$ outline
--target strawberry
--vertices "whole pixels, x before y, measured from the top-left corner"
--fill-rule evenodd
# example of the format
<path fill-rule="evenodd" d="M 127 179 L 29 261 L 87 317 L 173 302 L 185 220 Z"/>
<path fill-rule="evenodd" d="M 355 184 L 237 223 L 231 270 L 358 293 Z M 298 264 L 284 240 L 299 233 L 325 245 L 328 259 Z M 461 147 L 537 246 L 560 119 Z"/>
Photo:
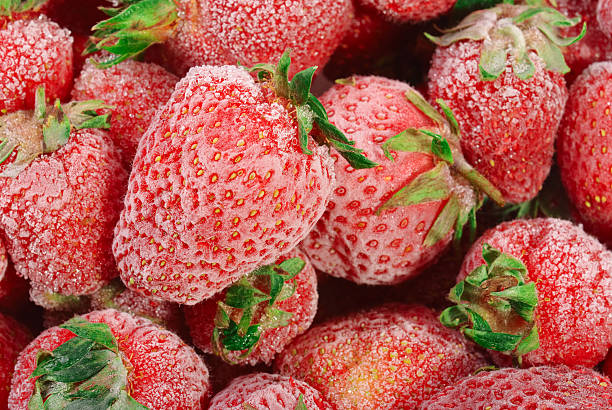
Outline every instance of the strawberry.
<path fill-rule="evenodd" d="M 2 354 L 0 354 L 0 408 L 7 408 L 9 389 L 12 375 L 19 352 L 28 344 L 31 339 L 29 332 L 24 326 L 12 318 L 4 315 L 0 313 L 0 343 L 2 347 Z"/>
<path fill-rule="evenodd" d="M 465 335 L 485 347 L 514 356 L 525 366 L 564 364 L 593 367 L 604 358 L 612 344 L 612 252 L 571 222 L 548 218 L 527 220 L 519 220 L 503 223 L 484 233 L 467 254 L 458 277 L 459 283 L 451 290 L 450 299 L 458 304 L 442 312 L 441 321 L 449 327 L 459 327 Z M 496 354 L 496 362 L 505 363 L 507 356 Z"/>
<path fill-rule="evenodd" d="M 200 409 L 204 406 L 209 394 L 208 370 L 192 348 L 188 346 L 174 334 L 155 325 L 144 319 L 110 309 L 90 313 L 43 332 L 21 352 L 16 365 L 9 398 L 9 409 L 42 408 L 64 408 L 69 405 L 75 408 L 141 408 L 145 406 L 150 409 Z"/>
<path fill-rule="evenodd" d="M 184 325 L 184 321 L 182 313 L 178 305 L 170 302 L 144 297 L 143 295 L 125 288 L 123 284 L 119 279 L 115 279 L 91 296 L 91 310 L 101 310 L 110 308 L 145 318 L 156 324 L 167 328 L 178 333 L 182 333 Z"/>
<path fill-rule="evenodd" d="M 228 387 L 214 396 L 209 407 L 210 410 L 264 410 L 301 409 L 316 410 L 330 409 L 334 408 L 327 403 L 320 393 L 306 383 L 292 378 L 276 374 L 257 373 L 236 378 Z"/>
<path fill-rule="evenodd" d="M 299 250 L 293 250 L 279 258 L 272 266 L 258 269 L 225 291 L 185 310 L 187 322 L 194 345 L 207 353 L 216 353 L 232 364 L 240 363 L 254 365 L 260 362 L 270 364 L 275 356 L 294 338 L 309 328 L 317 310 L 318 295 L 316 274 L 307 257 Z M 227 317 L 225 324 L 219 317 Z"/>
<path fill-rule="evenodd" d="M 576 79 L 570 90 L 570 96 L 559 134 L 557 159 L 561 172 L 563 183 L 570 198 L 579 220 L 585 224 L 586 230 L 597 236 L 600 240 L 612 244 L 612 160 L 608 151 L 612 149 L 612 62 L 593 63 Z"/>
<path fill-rule="evenodd" d="M 554 149 L 554 139 L 568 95 L 563 76 L 569 70 L 562 57 L 560 47 L 577 40 L 584 34 L 584 30 L 576 38 L 566 39 L 557 36 L 558 26 L 576 25 L 579 19 L 568 19 L 554 9 L 528 5 L 501 4 L 491 9 L 477 11 L 469 15 L 456 27 L 440 37 L 428 36 L 438 45 L 429 74 L 429 93 L 432 100 L 443 98 L 455 114 L 462 130 L 461 145 L 468 161 L 500 190 L 508 202 L 520 203 L 536 196 L 550 170 Z"/>
<path fill-rule="evenodd" d="M 0 227 L 4 232 L 5 244 L 18 274 L 29 279 L 34 287 L 43 292 L 60 293 L 67 296 L 93 293 L 117 274 L 111 250 L 113 227 L 118 217 L 126 174 L 121 165 L 120 159 L 108 137 L 101 131 L 86 129 L 93 127 L 108 127 L 107 116 L 97 116 L 92 110 L 105 107 L 98 101 L 72 102 L 61 106 L 58 101 L 52 106 L 45 105 L 44 91 L 39 88 L 34 111 L 20 111 L 0 117 L 3 130 L 0 147 Z"/>
<path fill-rule="evenodd" d="M 140 142 L 133 166 L 123 211 L 116 229 L 113 249 L 122 278 L 128 287 L 164 299 L 191 305 L 211 296 L 259 266 L 273 262 L 303 239 L 323 212 L 332 189 L 333 177 L 332 163 L 325 147 L 319 147 L 308 140 L 310 130 L 317 142 L 337 147 L 357 167 L 370 167 L 376 165 L 361 154 L 328 119 L 320 103 L 309 91 L 313 69 L 298 73 L 289 84 L 287 77 L 290 57 L 286 52 L 276 68 L 261 64 L 257 82 L 244 68 L 232 66 L 195 68 L 179 82 L 168 103 L 159 111 Z"/>
<path fill-rule="evenodd" d="M 166 102 L 170 96 L 178 79 L 174 76 L 155 64 L 132 61 L 126 61 L 107 69 L 99 69 L 91 62 L 86 63 L 72 91 L 72 98 L 76 100 L 102 99 L 108 104 L 113 106 L 113 120 L 109 132 L 116 146 L 121 149 L 124 163 L 130 166 L 140 139 L 154 116 L 156 110 Z"/>
<path fill-rule="evenodd" d="M 9 23 L 13 21 L 34 19 L 42 14 L 47 14 L 52 11 L 61 6 L 64 0 L 4 0 L 0 5 L 0 28 L 4 28 Z"/>
<path fill-rule="evenodd" d="M 276 360 L 275 367 L 284 375 L 294 377 L 309 384 L 322 393 L 333 407 L 345 409 L 384 409 L 415 408 L 432 394 L 486 364 L 482 355 L 462 340 L 459 334 L 443 327 L 430 309 L 416 305 L 398 305 L 385 306 L 333 320 L 312 328 L 289 344 Z"/>
<path fill-rule="evenodd" d="M 197 2 L 186 0 L 137 0 L 128 2 L 126 7 L 111 9 L 111 18 L 94 26 L 93 40 L 97 43 L 89 50 L 104 49 L 118 56 L 114 59 L 104 63 L 105 66 L 131 57 L 141 52 L 151 44 L 164 42 L 166 60 L 177 74 L 184 75 L 190 67 L 208 64 L 216 65 L 240 63 L 250 65 L 260 62 L 272 62 L 278 60 L 286 48 L 294 48 L 295 65 L 292 74 L 313 65 L 324 66 L 349 26 L 353 11 L 352 2 L 348 0 L 329 2 L 322 0 L 275 0 L 260 2 L 255 5 L 239 0 L 212 0 Z"/>
<path fill-rule="evenodd" d="M 558 9 L 563 13 L 570 15 L 578 15 L 582 17 L 582 22 L 588 26 L 586 34 L 580 42 L 572 45 L 564 50 L 564 54 L 568 64 L 572 71 L 570 79 L 574 78 L 593 62 L 604 61 L 612 59 L 612 43 L 602 30 L 597 18 L 598 0 L 555 0 Z M 567 35 L 575 36 L 579 33 L 580 29 L 576 27 L 564 29 Z"/>
<path fill-rule="evenodd" d="M 505 409 L 603 409 L 612 407 L 612 381 L 587 368 L 570 368 L 566 366 L 543 366 L 526 369 L 507 368 L 491 371 L 484 371 L 472 376 L 467 377 L 455 384 L 449 386 L 424 403 L 419 409 L 425 410 L 442 409 L 470 410 L 475 408 L 496 410 Z"/>
<path fill-rule="evenodd" d="M 439 255 L 452 238 L 453 230 L 458 237 L 463 225 L 478 207 L 481 190 L 500 200 L 500 193 L 467 164 L 461 153 L 452 115 L 445 119 L 407 84 L 379 77 L 354 76 L 328 90 L 321 98 L 322 103 L 329 109 L 329 119 L 366 151 L 368 157 L 381 164 L 373 170 L 356 170 L 348 163 L 334 154 L 337 183 L 326 212 L 301 246 L 311 258 L 315 268 L 334 276 L 345 278 L 361 284 L 394 284 L 416 275 Z M 440 143 L 448 149 L 448 156 L 437 155 L 431 146 Z"/>
<path fill-rule="evenodd" d="M 612 38 L 612 0 L 599 0 L 597 7 L 597 20 L 599 24 L 599 29 L 610 38 Z"/>
<path fill-rule="evenodd" d="M 445 13 L 451 9 L 457 0 L 414 0 L 410 1 L 400 0 L 359 0 L 362 4 L 374 7 L 387 18 L 394 21 L 409 22 L 418 22 L 430 20 L 439 16 Z"/>
<path fill-rule="evenodd" d="M 56 24 L 46 19 L 42 19 L 24 21 L 20 20 L 9 23 L 4 29 L 0 30 L 0 65 L 5 68 L 0 71 L 0 113 L 5 113 L 23 109 L 33 109 L 36 91 L 39 86 L 44 86 L 49 101 L 53 101 L 57 98 L 64 98 L 69 92 L 72 81 L 72 38 L 67 30 L 61 28 Z"/>

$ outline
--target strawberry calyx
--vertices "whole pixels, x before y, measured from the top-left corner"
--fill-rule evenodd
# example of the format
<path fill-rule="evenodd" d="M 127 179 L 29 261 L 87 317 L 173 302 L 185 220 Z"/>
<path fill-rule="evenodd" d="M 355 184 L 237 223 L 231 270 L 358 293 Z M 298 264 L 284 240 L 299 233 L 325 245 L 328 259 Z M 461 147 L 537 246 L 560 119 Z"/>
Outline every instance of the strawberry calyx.
<path fill-rule="evenodd" d="M 163 42 L 172 36 L 178 20 L 177 6 L 174 0 L 123 0 L 120 7 L 108 8 L 101 8 L 110 18 L 98 23 L 92 28 L 93 32 L 88 46 L 83 53 L 88 54 L 104 50 L 116 56 L 108 60 L 95 62 L 99 68 L 107 68 L 139 54 L 154 44 Z"/>
<path fill-rule="evenodd" d="M 538 302 L 537 290 L 534 282 L 527 282 L 527 269 L 521 261 L 484 243 L 482 254 L 486 263 L 473 270 L 466 278 L 451 289 L 448 299 L 457 304 L 444 310 L 440 317 L 441 323 L 447 327 L 458 329 L 468 338 L 485 348 L 511 355 L 520 362 L 521 356 L 539 347 L 538 327 L 535 322 L 535 312 Z"/>
<path fill-rule="evenodd" d="M 0 116 L 0 160 L 1 170 L 0 177 L 15 177 L 35 159 L 41 155 L 54 152 L 63 146 L 68 142 L 71 132 L 82 129 L 91 128 L 99 128 L 108 129 L 110 125 L 109 121 L 110 113 L 98 115 L 96 110 L 110 108 L 101 101 L 95 100 L 72 102 L 62 105 L 58 98 L 51 107 L 46 103 L 44 88 L 38 87 L 35 97 L 35 106 L 33 111 L 18 111 Z"/>
<path fill-rule="evenodd" d="M 230 364 L 237 363 L 227 355 L 231 352 L 241 351 L 238 361 L 248 357 L 257 345 L 264 330 L 287 326 L 292 313 L 276 308 L 276 302 L 283 301 L 289 298 L 294 294 L 296 287 L 293 279 L 305 268 L 305 263 L 299 256 L 284 261 L 277 265 L 273 264 L 260 267 L 227 289 L 224 301 L 219 301 L 214 323 L 212 338 L 213 352 Z"/>
<path fill-rule="evenodd" d="M 471 228 L 475 230 L 475 213 L 482 205 L 485 193 L 500 206 L 504 205 L 503 195 L 486 178 L 472 167 L 463 156 L 460 146 L 460 132 L 459 125 L 450 108 L 441 100 L 437 101 L 445 115 L 444 117 L 417 92 L 408 90 L 405 97 L 437 125 L 433 130 L 409 128 L 390 138 L 382 144 L 382 150 L 387 158 L 394 162 L 393 152 L 418 152 L 432 155 L 434 160 L 434 168 L 418 176 L 397 192 L 377 209 L 376 214 L 380 215 L 384 210 L 442 200 L 446 200 L 446 204 L 426 236 L 423 244 L 427 247 L 434 245 L 454 229 L 456 242 L 461 240 L 464 225 L 469 221 Z M 469 186 L 475 195 L 471 197 L 456 191 L 453 186 Z"/>
<path fill-rule="evenodd" d="M 461 40 L 483 41 L 479 67 L 481 78 L 486 81 L 494 81 L 505 71 L 509 52 L 513 55 L 512 66 L 514 74 L 520 79 L 525 80 L 531 78 L 535 73 L 535 66 L 528 52 L 534 51 L 544 62 L 548 70 L 564 74 L 570 71 L 560 50 L 579 41 L 586 34 L 586 23 L 584 23 L 581 33 L 574 37 L 562 37 L 558 30 L 578 25 L 582 17 L 569 18 L 553 8 L 542 6 L 540 0 L 529 0 L 526 5 L 501 4 L 489 9 L 475 11 L 463 19 L 456 27 L 442 31 L 443 35 L 438 37 L 425 33 L 426 37 L 439 46 L 446 47 Z"/>
<path fill-rule="evenodd" d="M 36 378 L 34 392 L 28 403 L 28 410 L 37 410 L 61 408 L 71 409 L 90 408 L 123 409 L 132 410 L 148 408 L 132 398 L 128 391 L 128 370 L 130 366 L 121 355 L 117 342 L 108 325 L 104 323 L 92 323 L 81 317 L 75 317 L 59 327 L 70 331 L 76 335 L 52 351 L 41 350 L 37 353 L 36 367 L 29 378 Z"/>
<path fill-rule="evenodd" d="M 334 149 L 347 160 L 350 165 L 356 169 L 372 168 L 379 165 L 366 157 L 361 149 L 354 147 L 354 141 L 349 140 L 335 125 L 330 122 L 325 109 L 321 103 L 310 91 L 313 77 L 317 67 L 311 67 L 296 73 L 289 82 L 288 75 L 291 61 L 290 50 L 286 50 L 281 57 L 277 65 L 267 64 L 258 64 L 246 70 L 256 74 L 258 81 L 269 83 L 277 95 L 289 101 L 295 109 L 295 117 L 298 124 L 299 136 L 299 142 L 302 152 L 307 155 L 312 155 L 312 151 L 308 148 L 310 135 L 318 145 L 324 145 Z"/>
<path fill-rule="evenodd" d="M 6 16 L 10 17 L 15 13 L 22 13 L 28 11 L 36 11 L 49 0 L 0 0 L 0 16 Z"/>

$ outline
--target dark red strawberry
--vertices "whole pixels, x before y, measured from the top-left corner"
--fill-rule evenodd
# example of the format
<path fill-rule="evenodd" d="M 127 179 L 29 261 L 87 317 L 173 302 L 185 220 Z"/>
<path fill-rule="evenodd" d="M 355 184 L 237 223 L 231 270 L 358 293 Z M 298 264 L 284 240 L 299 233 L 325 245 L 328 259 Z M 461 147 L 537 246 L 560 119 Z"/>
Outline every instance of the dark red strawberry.
<path fill-rule="evenodd" d="M 6 409 L 8 401 L 11 379 L 17 358 L 22 349 L 26 346 L 31 339 L 29 332 L 24 326 L 12 318 L 4 315 L 0 313 L 0 344 L 2 348 L 0 356 L 0 408 Z"/>
<path fill-rule="evenodd" d="M 46 330 L 21 352 L 15 368 L 9 400 L 9 409 L 42 408 L 64 408 L 70 406 L 81 408 L 96 406 L 103 408 L 140 409 L 144 406 L 150 409 L 197 409 L 205 406 L 209 393 L 208 370 L 192 348 L 188 346 L 174 334 L 153 324 L 148 320 L 110 309 L 91 313 L 72 319 L 61 326 Z"/>
<path fill-rule="evenodd" d="M 544 409 L 601 409 L 612 408 L 612 382 L 589 368 L 572 368 L 565 366 L 543 366 L 526 369 L 515 369 L 509 368 L 491 371 L 482 371 L 475 375 L 467 377 L 441 391 L 421 406 L 422 410 L 454 409 L 459 410 L 486 409 L 523 409 L 527 410 Z"/>

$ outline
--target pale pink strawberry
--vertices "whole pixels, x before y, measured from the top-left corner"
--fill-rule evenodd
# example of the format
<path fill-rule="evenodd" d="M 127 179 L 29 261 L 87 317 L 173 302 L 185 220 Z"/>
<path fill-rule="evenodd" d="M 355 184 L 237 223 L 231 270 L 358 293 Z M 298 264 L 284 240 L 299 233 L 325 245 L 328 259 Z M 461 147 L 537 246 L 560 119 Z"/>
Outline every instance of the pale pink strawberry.
<path fill-rule="evenodd" d="M 599 0 L 597 7 L 597 20 L 599 24 L 599 27 L 603 33 L 607 35 L 610 38 L 612 38 L 612 0 Z"/>

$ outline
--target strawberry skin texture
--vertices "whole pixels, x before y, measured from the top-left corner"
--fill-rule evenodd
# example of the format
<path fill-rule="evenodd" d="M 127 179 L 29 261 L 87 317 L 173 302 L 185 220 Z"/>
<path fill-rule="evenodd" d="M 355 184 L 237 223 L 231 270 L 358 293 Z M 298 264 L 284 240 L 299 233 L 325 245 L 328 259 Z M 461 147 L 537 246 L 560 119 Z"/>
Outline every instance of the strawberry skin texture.
<path fill-rule="evenodd" d="M 48 101 L 53 101 L 57 98 L 63 99 L 69 92 L 72 82 L 72 64 L 73 57 L 72 44 L 73 40 L 68 30 L 60 28 L 57 24 L 43 18 L 38 20 L 16 21 L 8 24 L 6 28 L 0 31 L 0 65 L 5 68 L 0 71 L 0 112 L 4 113 L 24 109 L 32 109 L 34 105 L 34 97 L 36 89 L 40 86 L 44 86 Z"/>
<path fill-rule="evenodd" d="M 38 157 L 15 177 L 0 177 L 0 227 L 4 232 L 5 244 L 18 274 L 30 280 L 32 285 L 47 291 L 71 295 L 92 294 L 117 274 L 111 250 L 113 228 L 118 218 L 127 175 L 121 164 L 120 159 L 112 143 L 104 132 L 91 130 L 80 130 L 72 133 L 69 142 L 57 151 Z"/>
<path fill-rule="evenodd" d="M 332 410 L 332 406 L 328 404 L 320 393 L 306 383 L 289 377 L 276 374 L 258 373 L 248 375 L 237 378 L 226 388 L 213 397 L 209 410 L 243 410 L 247 404 L 258 410 L 274 410 L 295 409 L 298 402 L 298 397 L 302 396 L 302 400 L 308 410 Z"/>
<path fill-rule="evenodd" d="M 385 157 L 381 148 L 382 143 L 407 128 L 433 128 L 434 123 L 403 96 L 410 88 L 407 84 L 380 77 L 368 77 L 354 76 L 355 85 L 336 84 L 321 97 L 330 119 L 372 159 L 381 165 L 373 169 L 356 170 L 335 153 L 330 154 L 335 159 L 336 185 L 332 197 L 325 213 L 301 245 L 316 268 L 333 276 L 345 278 L 361 284 L 392 284 L 400 282 L 418 273 L 441 252 L 450 240 L 450 235 L 428 249 L 421 244 L 446 201 L 438 201 L 386 210 L 380 215 L 374 214 L 392 195 L 419 175 L 432 169 L 434 165 L 432 155 L 417 153 L 397 153 L 394 163 Z"/>
<path fill-rule="evenodd" d="M 525 369 L 506 368 L 493 371 L 485 371 L 465 378 L 455 384 L 448 387 L 423 404 L 420 409 L 424 410 L 445 409 L 468 410 L 477 409 L 506 410 L 567 409 L 603 409 L 612 407 L 612 382 L 591 369 L 580 367 L 572 368 L 565 366 L 544 366 Z"/>
<path fill-rule="evenodd" d="M 305 261 L 306 265 L 303 269 L 295 278 L 295 292 L 290 298 L 275 303 L 275 307 L 292 314 L 288 321 L 288 325 L 278 328 L 266 329 L 262 334 L 258 343 L 251 353 L 244 360 L 238 360 L 239 353 L 229 356 L 233 361 L 237 361 L 241 364 L 255 365 L 261 362 L 269 365 L 277 354 L 292 340 L 298 335 L 306 331 L 310 326 L 317 311 L 318 296 L 317 287 L 317 277 L 314 269 L 306 256 L 298 250 L 294 249 L 274 262 L 278 265 L 285 260 L 298 257 Z M 217 302 L 225 300 L 225 292 L 222 292 L 194 306 L 185 308 L 186 319 L 194 345 L 206 353 L 213 353 L 212 349 L 211 338 L 213 334 L 215 316 L 217 309 Z M 258 322 L 261 317 L 254 317 L 253 321 Z"/>
<path fill-rule="evenodd" d="M 302 240 L 323 213 L 332 189 L 333 165 L 326 148 L 312 147 L 313 155 L 304 155 L 298 145 L 298 131 L 285 106 L 267 99 L 262 89 L 245 70 L 232 66 L 217 67 L 205 66 L 192 69 L 187 77 L 179 82 L 169 102 L 158 113 L 140 142 L 131 174 L 123 211 L 116 229 L 113 249 L 123 281 L 129 287 L 147 295 L 192 305 L 216 293 L 259 266 L 271 263 Z"/>
<path fill-rule="evenodd" d="M 443 14 L 450 10 L 457 0 L 413 0 L 409 1 L 403 0 L 358 0 L 364 5 L 373 6 L 383 15 L 390 20 L 402 22 L 420 22 L 430 20 Z"/>
<path fill-rule="evenodd" d="M 459 275 L 459 281 L 477 267 L 483 264 L 482 247 L 484 243 L 521 260 L 526 266 L 529 280 L 535 282 L 538 295 L 538 305 L 535 313 L 539 334 L 539 348 L 522 356 L 524 365 L 530 366 L 564 364 L 592 367 L 603 360 L 612 344 L 612 253 L 594 238 L 570 222 L 549 218 L 542 219 L 519 220 L 503 223 L 485 233 L 472 247 L 466 256 Z"/>
<path fill-rule="evenodd" d="M 609 155 L 612 151 L 612 62 L 599 62 L 590 66 L 576 79 L 570 90 L 570 97 L 560 130 L 558 144 L 558 162 L 561 172 L 562 180 L 580 221 L 584 223 L 586 230 L 592 233 L 604 242 L 612 244 L 612 159 Z"/>
<path fill-rule="evenodd" d="M 306 382 L 322 393 L 336 409 L 384 409 L 417 408 L 421 402 L 440 389 L 487 364 L 482 355 L 467 343 L 459 333 L 446 328 L 440 324 L 434 312 L 420 305 L 385 305 L 385 306 L 333 320 L 313 328 L 297 338 L 286 348 L 276 360 L 275 367 L 280 373 Z"/>
<path fill-rule="evenodd" d="M 176 74 L 184 75 L 190 67 L 206 64 L 216 65 L 241 63 L 248 66 L 261 62 L 277 61 L 287 47 L 293 49 L 290 75 L 312 66 L 324 66 L 348 29 L 354 12 L 352 2 L 348 0 L 329 2 L 322 0 L 275 0 L 259 2 L 254 6 L 253 2 L 242 0 L 213 0 L 198 2 L 187 0 L 179 0 L 177 3 L 179 20 L 174 33 L 164 45 L 165 60 Z"/>
<path fill-rule="evenodd" d="M 128 381 L 130 394 L 135 400 L 153 410 L 160 409 L 202 409 L 210 393 L 210 388 L 207 368 L 194 350 L 173 333 L 158 326 L 145 319 L 132 316 L 127 313 L 109 309 L 89 313 L 83 317 L 93 323 L 106 323 L 110 328 L 117 341 L 125 362 L 129 362 Z M 9 410 L 27 409 L 27 404 L 34 390 L 34 379 L 28 378 L 36 366 L 36 354 L 41 349 L 52 351 L 75 336 L 66 329 L 54 327 L 44 331 L 22 351 L 18 358 L 12 382 L 9 400 Z"/>
<path fill-rule="evenodd" d="M 2 352 L 0 355 L 0 408 L 7 408 L 8 397 L 11 379 L 17 358 L 22 349 L 28 344 L 31 339 L 29 332 L 25 327 L 11 317 L 4 315 L 0 313 L 0 343 L 2 347 Z"/>
<path fill-rule="evenodd" d="M 483 81 L 478 66 L 481 53 L 481 43 L 472 41 L 461 41 L 446 47 L 437 47 L 429 73 L 429 94 L 432 102 L 441 97 L 454 112 L 462 131 L 461 144 L 466 160 L 501 191 L 507 201 L 517 203 L 532 199 L 539 191 L 550 170 L 554 149 L 554 140 L 568 95 L 563 75 L 545 69 L 543 62 L 537 55 L 529 53 L 535 65 L 535 75 L 527 80 L 519 80 L 512 71 L 510 58 L 505 71 L 494 81 Z"/>
<path fill-rule="evenodd" d="M 106 69 L 100 69 L 90 62 L 86 63 L 72 90 L 72 99 L 81 101 L 93 99 L 102 100 L 107 104 L 113 107 L 111 126 L 109 132 L 116 146 L 122 150 L 122 156 L 125 164 L 130 166 L 138 145 L 139 141 L 153 118 L 157 108 L 161 106 L 169 99 L 176 83 L 179 79 L 156 64 L 128 60 Z"/>
<path fill-rule="evenodd" d="M 612 0 L 599 0 L 597 7 L 597 22 L 598 20 L 600 30 L 610 38 L 612 38 Z"/>

